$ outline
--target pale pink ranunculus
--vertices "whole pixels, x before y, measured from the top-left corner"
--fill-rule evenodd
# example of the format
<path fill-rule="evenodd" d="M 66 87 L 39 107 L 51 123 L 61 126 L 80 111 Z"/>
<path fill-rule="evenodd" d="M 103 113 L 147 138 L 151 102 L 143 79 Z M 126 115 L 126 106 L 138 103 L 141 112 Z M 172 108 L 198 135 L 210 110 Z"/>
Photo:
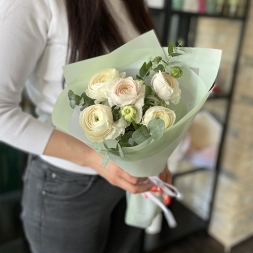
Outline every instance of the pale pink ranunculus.
<path fill-rule="evenodd" d="M 142 108 L 144 104 L 145 90 L 145 85 L 141 82 L 137 80 L 135 80 L 131 77 L 127 77 L 129 78 L 120 79 L 114 84 L 110 86 L 107 87 L 109 87 L 107 91 L 108 99 L 109 104 L 111 107 L 115 105 L 121 107 L 129 105 L 133 105 L 136 107 L 137 111 L 137 116 L 135 122 L 138 123 L 140 122 L 142 113 Z"/>
<path fill-rule="evenodd" d="M 120 73 L 114 68 L 107 68 L 109 69 L 105 69 L 95 74 L 89 81 L 88 86 L 86 91 L 86 95 L 91 98 L 94 99 L 101 101 L 106 100 L 106 90 L 108 85 L 115 81 L 115 80 L 125 76 L 125 73 Z"/>

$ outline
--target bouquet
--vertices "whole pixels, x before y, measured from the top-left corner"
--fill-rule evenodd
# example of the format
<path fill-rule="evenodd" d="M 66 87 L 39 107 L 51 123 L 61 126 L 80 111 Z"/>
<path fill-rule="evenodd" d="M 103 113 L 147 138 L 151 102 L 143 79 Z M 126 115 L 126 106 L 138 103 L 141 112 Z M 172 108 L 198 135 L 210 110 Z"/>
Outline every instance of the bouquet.
<path fill-rule="evenodd" d="M 122 168 L 132 175 L 139 177 L 148 177 L 168 194 L 174 196 L 179 196 L 174 188 L 160 182 L 156 176 L 163 171 L 169 157 L 183 138 L 187 131 L 192 121 L 199 111 L 209 95 L 218 71 L 221 54 L 221 50 L 208 49 L 186 48 L 169 44 L 168 48 L 161 47 L 153 31 L 150 31 L 127 43 L 118 49 L 106 55 L 71 64 L 63 67 L 64 74 L 67 85 L 58 98 L 53 111 L 53 123 L 58 129 L 74 136 L 104 155 L 103 166 L 111 159 Z M 176 224 L 170 212 L 156 201 L 161 197 L 158 193 L 147 193 L 148 199 L 143 198 L 141 194 L 128 194 L 128 206 L 126 214 L 126 223 L 144 228 L 150 225 L 153 219 L 162 208 L 166 215 L 168 222 L 172 227 Z"/>

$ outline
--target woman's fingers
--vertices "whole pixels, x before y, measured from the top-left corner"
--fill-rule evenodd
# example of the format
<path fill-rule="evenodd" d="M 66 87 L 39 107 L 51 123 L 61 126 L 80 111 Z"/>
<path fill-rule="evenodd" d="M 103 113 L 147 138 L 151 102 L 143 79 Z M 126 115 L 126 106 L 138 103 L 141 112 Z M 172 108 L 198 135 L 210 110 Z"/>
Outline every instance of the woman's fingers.
<path fill-rule="evenodd" d="M 141 193 L 147 191 L 149 191 L 154 185 L 153 183 L 149 181 L 147 177 L 143 178 L 138 178 L 131 175 L 119 167 L 117 167 L 118 173 L 115 173 L 119 176 L 116 179 L 118 184 L 126 190 L 130 192 L 131 193 Z"/>
<path fill-rule="evenodd" d="M 163 173 L 162 171 L 159 175 L 159 178 L 163 181 L 170 184 L 172 183 L 172 175 L 168 168 L 168 166 L 166 165 L 163 171 Z"/>
<path fill-rule="evenodd" d="M 133 194 L 147 192 L 145 191 L 150 191 L 154 186 L 155 185 L 151 183 L 145 184 L 136 184 L 138 185 L 132 184 L 122 178 L 120 180 L 119 178 L 119 183 L 120 187 Z"/>
<path fill-rule="evenodd" d="M 154 185 L 154 184 L 146 180 L 149 178 L 138 178 L 133 176 L 128 173 L 111 161 L 109 161 L 105 168 L 101 167 L 97 169 L 98 173 L 103 177 L 110 183 L 115 186 L 119 187 L 131 193 L 141 193 L 147 191 L 149 191 Z"/>

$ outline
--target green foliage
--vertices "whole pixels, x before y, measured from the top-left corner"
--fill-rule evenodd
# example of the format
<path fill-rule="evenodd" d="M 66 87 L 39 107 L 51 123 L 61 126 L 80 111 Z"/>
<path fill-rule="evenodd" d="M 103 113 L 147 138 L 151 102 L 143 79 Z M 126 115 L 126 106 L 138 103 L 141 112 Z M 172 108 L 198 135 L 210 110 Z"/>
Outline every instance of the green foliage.
<path fill-rule="evenodd" d="M 128 141 L 128 143 L 132 146 L 136 145 L 135 144 L 133 137 L 132 139 L 131 137 Z"/>
<path fill-rule="evenodd" d="M 138 144 L 140 144 L 146 140 L 150 137 L 150 134 L 147 127 L 144 125 L 143 125 L 135 131 L 132 136 L 133 140 Z"/>
<path fill-rule="evenodd" d="M 146 86 L 145 89 L 145 97 L 147 97 L 153 94 L 154 92 L 151 86 Z"/>
<path fill-rule="evenodd" d="M 145 61 L 139 71 L 140 78 L 141 76 L 142 78 L 146 76 L 147 70 L 147 65 Z"/>
<path fill-rule="evenodd" d="M 82 111 L 82 110 L 91 105 L 94 105 L 94 100 L 88 97 L 84 91 L 81 95 L 82 96 L 77 95 L 71 90 L 69 90 L 68 93 L 68 95 L 70 106 L 73 110 L 76 106 L 81 106 L 80 110 Z"/>
<path fill-rule="evenodd" d="M 173 68 L 172 66 L 171 73 L 170 72 L 171 76 L 172 76 L 176 78 L 180 78 L 183 74 L 183 70 L 178 66 L 174 66 Z"/>
<path fill-rule="evenodd" d="M 100 146 L 97 142 L 93 142 L 92 145 L 93 148 L 96 152 L 101 153 L 102 153 L 101 147 Z"/>
<path fill-rule="evenodd" d="M 121 117 L 120 108 L 116 106 L 113 106 L 112 108 L 113 120 L 114 122 L 118 121 Z"/>
<path fill-rule="evenodd" d="M 142 81 L 143 81 L 143 78 L 138 75 L 136 75 L 136 79 Z"/>
<path fill-rule="evenodd" d="M 152 139 L 156 140 L 160 139 L 163 135 L 165 127 L 164 126 L 164 121 L 160 119 L 154 119 L 149 122 L 147 127 L 144 125 L 143 125 L 135 131 L 132 135 L 132 137 L 135 143 L 140 144 L 145 141 L 149 138 L 151 137 Z"/>
<path fill-rule="evenodd" d="M 151 136 L 154 140 L 156 140 L 160 139 L 163 135 L 165 127 L 164 125 L 164 121 L 160 119 L 154 119 L 149 122 L 147 127 Z"/>
<path fill-rule="evenodd" d="M 160 64 L 155 68 L 154 69 L 155 72 L 159 72 L 159 70 L 163 72 L 165 71 L 165 66 L 161 64 Z"/>
<path fill-rule="evenodd" d="M 171 56 L 174 52 L 174 44 L 173 43 L 169 43 L 168 48 L 168 55 Z"/>
<path fill-rule="evenodd" d="M 162 61 L 162 57 L 158 56 L 154 58 L 152 62 L 157 64 L 161 63 L 159 62 Z"/>
<path fill-rule="evenodd" d="M 102 152 L 103 153 L 105 153 L 103 161 L 103 166 L 104 168 L 107 164 L 109 160 L 109 154 L 112 153 L 110 154 L 120 155 L 121 158 L 124 159 L 124 154 L 121 146 L 118 142 L 117 140 L 106 140 L 104 139 L 103 141 L 104 147 L 107 149 Z M 113 146 L 115 147 L 110 147 Z"/>
<path fill-rule="evenodd" d="M 119 143 L 118 142 L 117 146 L 119 153 L 120 156 L 123 160 L 124 158 L 124 154 L 122 149 Z"/>
<path fill-rule="evenodd" d="M 68 96 L 70 103 L 71 108 L 74 109 L 76 105 L 79 105 L 81 100 L 81 97 L 77 95 L 71 90 L 70 91 L 69 89 Z"/>
<path fill-rule="evenodd" d="M 121 147 L 129 147 L 134 146 L 134 143 L 132 143 L 131 138 L 133 141 L 132 136 L 132 135 L 134 131 L 130 131 L 126 133 L 125 134 L 120 136 L 118 139 L 119 139 L 119 143 Z"/>
<path fill-rule="evenodd" d="M 109 156 L 108 152 L 106 152 L 103 159 L 102 166 L 103 167 L 104 167 L 108 164 L 109 160 Z"/>

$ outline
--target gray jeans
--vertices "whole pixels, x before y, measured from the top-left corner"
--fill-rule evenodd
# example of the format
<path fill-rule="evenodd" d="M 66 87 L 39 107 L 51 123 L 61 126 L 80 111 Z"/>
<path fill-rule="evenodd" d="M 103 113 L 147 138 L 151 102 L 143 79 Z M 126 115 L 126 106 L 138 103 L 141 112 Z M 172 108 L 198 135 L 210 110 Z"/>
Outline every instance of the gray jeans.
<path fill-rule="evenodd" d="M 140 238 L 141 230 L 136 228 L 130 227 L 124 224 L 124 218 L 125 206 L 124 199 L 125 193 L 122 189 L 112 186 L 105 180 L 99 176 L 94 176 L 74 173 L 59 169 L 34 156 L 24 175 L 24 183 L 22 203 L 22 212 L 21 217 L 26 237 L 30 246 L 32 253 L 111 253 L 125 253 L 130 252 L 134 245 L 136 239 Z"/>

